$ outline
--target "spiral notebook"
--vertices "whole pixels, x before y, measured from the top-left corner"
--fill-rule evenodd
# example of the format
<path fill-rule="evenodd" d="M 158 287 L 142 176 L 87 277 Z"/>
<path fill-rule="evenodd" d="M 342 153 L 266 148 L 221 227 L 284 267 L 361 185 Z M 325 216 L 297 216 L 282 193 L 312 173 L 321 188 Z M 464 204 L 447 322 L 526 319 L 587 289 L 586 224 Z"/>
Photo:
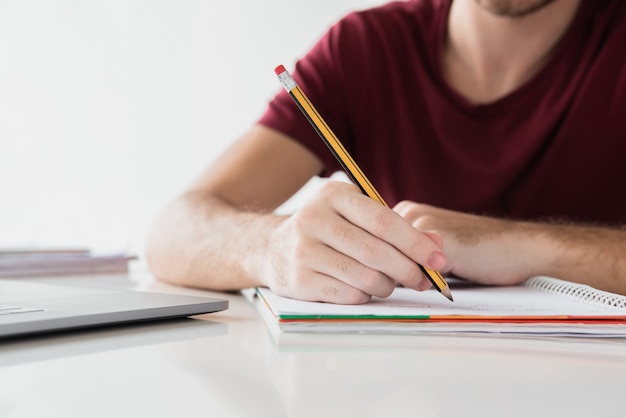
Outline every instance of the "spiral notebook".
<path fill-rule="evenodd" d="M 296 332 L 303 333 L 389 333 L 410 334 L 433 333 L 468 334 L 506 334 L 551 336 L 626 337 L 626 296 L 601 291 L 588 286 L 572 283 L 549 277 L 534 277 L 518 286 L 485 286 L 459 280 L 449 279 L 455 302 L 448 301 L 434 290 L 419 292 L 405 288 L 396 288 L 389 298 L 373 298 L 369 303 L 361 305 L 340 305 L 301 301 L 280 297 L 265 287 L 256 289 L 256 304 L 273 334 Z"/>

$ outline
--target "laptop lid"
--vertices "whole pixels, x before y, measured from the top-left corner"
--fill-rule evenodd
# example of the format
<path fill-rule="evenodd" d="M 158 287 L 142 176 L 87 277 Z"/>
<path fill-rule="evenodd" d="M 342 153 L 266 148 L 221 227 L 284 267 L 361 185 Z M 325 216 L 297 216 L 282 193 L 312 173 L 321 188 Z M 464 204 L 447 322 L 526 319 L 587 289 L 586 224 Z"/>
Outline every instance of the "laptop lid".
<path fill-rule="evenodd" d="M 165 319 L 217 312 L 228 308 L 228 301 L 224 299 L 105 288 L 79 286 L 50 283 L 0 279 L 0 339 L 25 335 L 133 322 Z"/>

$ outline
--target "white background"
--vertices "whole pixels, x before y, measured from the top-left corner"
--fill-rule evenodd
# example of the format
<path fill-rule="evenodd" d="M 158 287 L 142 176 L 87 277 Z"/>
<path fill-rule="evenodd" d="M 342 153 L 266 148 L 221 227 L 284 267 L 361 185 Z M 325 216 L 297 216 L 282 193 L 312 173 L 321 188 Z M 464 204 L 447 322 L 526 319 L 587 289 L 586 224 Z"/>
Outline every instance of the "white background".
<path fill-rule="evenodd" d="M 380 4 L 382 0 L 226 0 L 74 0 L 40 1 L 0 0 L 0 246 L 37 244 L 86 245 L 101 251 L 129 248 L 140 254 L 145 235 L 160 210 L 260 116 L 268 101 L 280 88 L 272 69 L 280 63 L 290 69 L 328 27 L 348 11 Z"/>

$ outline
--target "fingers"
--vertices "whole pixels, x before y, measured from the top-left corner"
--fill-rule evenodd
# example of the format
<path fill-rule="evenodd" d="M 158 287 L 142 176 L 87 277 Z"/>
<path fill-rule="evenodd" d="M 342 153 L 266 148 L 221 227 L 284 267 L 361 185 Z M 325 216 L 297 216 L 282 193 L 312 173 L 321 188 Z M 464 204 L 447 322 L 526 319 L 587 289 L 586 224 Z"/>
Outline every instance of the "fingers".
<path fill-rule="evenodd" d="M 421 289 L 425 286 L 422 282 L 426 280 L 416 262 L 437 271 L 445 266 L 446 261 L 435 236 L 426 235 L 416 230 L 400 215 L 388 208 L 359 193 L 344 193 L 344 197 L 332 200 L 333 208 L 347 221 L 342 223 L 340 219 L 331 219 L 326 223 L 327 227 L 321 226 L 325 235 L 323 239 L 331 246 L 371 268 L 379 271 L 407 287 Z"/>
<path fill-rule="evenodd" d="M 417 264 L 393 246 L 379 238 L 337 216 L 336 218 L 330 220 L 317 231 L 322 240 L 338 254 L 343 254 L 360 266 L 361 271 L 357 271 L 356 267 L 351 269 L 353 274 L 357 274 L 359 278 L 357 282 L 365 281 L 362 286 L 370 286 L 369 281 L 388 277 L 408 287 L 416 289 L 420 287 L 421 282 L 425 279 Z M 372 270 L 381 274 L 377 277 L 368 272 Z M 345 280 L 354 280 L 356 276 L 348 276 Z M 346 267 L 353 263 L 345 263 Z"/>
<path fill-rule="evenodd" d="M 441 249 L 441 240 L 438 235 L 421 233 L 399 214 L 364 195 L 353 185 L 340 182 L 329 182 L 284 225 L 287 229 L 285 249 L 289 252 L 278 256 L 287 268 L 280 276 L 286 279 L 277 284 L 277 293 L 303 300 L 348 304 L 365 303 L 373 296 L 386 297 L 390 295 L 397 284 L 417 290 L 424 290 L 432 286 L 417 264 L 437 270 L 445 266 L 446 261 Z"/>
<path fill-rule="evenodd" d="M 365 292 L 359 290 L 339 280 L 321 273 L 314 272 L 310 272 L 295 285 L 286 296 L 301 300 L 316 302 L 322 302 L 340 304 L 361 304 L 366 303 L 371 299 L 371 295 Z"/>
<path fill-rule="evenodd" d="M 439 233 L 430 231 L 423 231 L 423 234 L 429 237 L 439 248 L 443 248 L 443 239 Z"/>
<path fill-rule="evenodd" d="M 289 244 L 289 252 L 286 256 L 289 266 L 283 274 L 287 279 L 282 281 L 284 289 L 274 289 L 298 299 L 350 304 L 368 302 L 371 296 L 386 297 L 392 293 L 396 283 L 382 272 L 367 266 L 346 254 L 343 242 L 350 242 L 355 239 L 355 235 L 367 235 L 364 231 L 350 224 L 342 217 L 325 207 L 314 206 L 303 209 L 290 220 L 296 236 L 301 237 Z M 332 246 L 334 239 L 340 244 Z"/>
<path fill-rule="evenodd" d="M 307 256 L 310 259 L 305 261 L 308 265 L 315 266 L 317 272 L 326 276 L 331 277 L 357 290 L 366 294 L 383 298 L 389 296 L 393 291 L 396 285 L 395 281 L 383 273 L 377 270 L 366 266 L 352 258 L 339 252 L 334 249 L 324 245 L 318 245 L 311 250 Z"/>

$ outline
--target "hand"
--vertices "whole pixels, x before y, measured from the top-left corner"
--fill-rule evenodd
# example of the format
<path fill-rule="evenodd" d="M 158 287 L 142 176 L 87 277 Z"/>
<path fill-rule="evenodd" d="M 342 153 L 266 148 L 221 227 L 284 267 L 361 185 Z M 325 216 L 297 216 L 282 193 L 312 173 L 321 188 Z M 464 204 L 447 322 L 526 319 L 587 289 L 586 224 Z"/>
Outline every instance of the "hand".
<path fill-rule="evenodd" d="M 284 218 L 269 241 L 269 252 L 273 268 L 267 285 L 278 294 L 298 299 L 348 304 L 366 303 L 372 296 L 385 297 L 390 295 L 397 284 L 417 290 L 424 290 L 430 287 L 430 283 L 418 267 L 417 263 L 436 270 L 445 267 L 445 258 L 439 245 L 427 235 L 420 232 L 394 211 L 364 195 L 356 186 L 341 182 L 327 182 L 315 196 L 294 215 Z"/>
<path fill-rule="evenodd" d="M 518 283 L 536 274 L 541 274 L 540 266 L 545 265 L 549 251 L 544 251 L 534 224 L 524 223 L 462 213 L 408 201 L 401 201 L 393 209 L 422 232 L 440 235 L 442 240 L 442 247 L 446 255 L 447 261 L 446 265 L 440 272 L 486 284 L 510 285 Z"/>

